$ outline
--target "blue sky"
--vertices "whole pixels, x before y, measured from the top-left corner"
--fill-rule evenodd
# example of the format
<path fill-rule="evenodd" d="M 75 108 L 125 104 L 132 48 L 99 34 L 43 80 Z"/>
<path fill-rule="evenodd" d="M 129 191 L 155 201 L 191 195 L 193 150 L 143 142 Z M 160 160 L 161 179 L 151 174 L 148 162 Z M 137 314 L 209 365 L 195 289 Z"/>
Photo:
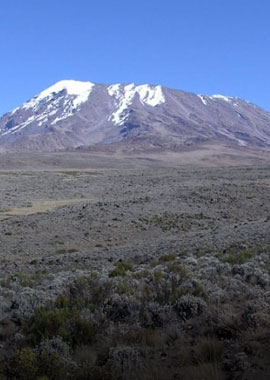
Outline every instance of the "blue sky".
<path fill-rule="evenodd" d="M 57 81 L 64 79 L 88 80 L 100 83 L 134 82 L 138 84 L 145 83 L 162 84 L 169 87 L 204 94 L 213 94 L 218 93 L 244 98 L 270 110 L 270 21 L 270 2 L 266 0 L 255 1 L 249 0 L 124 0 L 48 0 L 40 2 L 31 0 L 10 0 L 1 4 L 0 15 L 0 80 L 0 114 L 12 109 Z"/>

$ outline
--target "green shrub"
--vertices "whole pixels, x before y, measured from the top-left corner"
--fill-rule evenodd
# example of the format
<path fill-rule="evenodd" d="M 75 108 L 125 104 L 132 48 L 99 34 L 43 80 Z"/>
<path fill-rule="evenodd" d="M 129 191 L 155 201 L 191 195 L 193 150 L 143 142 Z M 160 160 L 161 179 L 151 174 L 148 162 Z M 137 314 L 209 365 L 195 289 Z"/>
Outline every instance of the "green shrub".
<path fill-rule="evenodd" d="M 174 261 L 176 259 L 176 255 L 172 254 L 166 254 L 159 257 L 159 262 L 167 262 Z"/>
<path fill-rule="evenodd" d="M 255 254 L 255 252 L 251 250 L 243 250 L 245 251 L 235 252 L 230 252 L 226 255 L 223 257 L 223 261 L 226 262 L 227 262 L 233 265 L 236 264 L 243 264 L 252 258 Z"/>
<path fill-rule="evenodd" d="M 56 336 L 60 336 L 64 339 L 67 340 L 69 333 L 67 328 L 66 323 L 68 319 L 68 311 L 59 309 L 54 309 L 50 310 L 45 308 L 40 308 L 35 311 L 33 316 L 25 323 L 24 328 L 25 332 L 28 336 L 33 344 L 37 344 L 41 341 L 45 339 L 50 339 Z"/>
<path fill-rule="evenodd" d="M 155 281 L 161 281 L 163 279 L 164 275 L 162 271 L 163 270 L 157 269 L 154 271 L 154 277 Z"/>
<path fill-rule="evenodd" d="M 70 340 L 73 346 L 79 345 L 86 344 L 94 343 L 97 331 L 96 327 L 90 322 L 82 319 L 83 318 L 79 318 L 75 320 L 74 320 L 71 327 L 70 334 Z"/>
<path fill-rule="evenodd" d="M 196 281 L 193 282 L 193 287 L 190 292 L 193 296 L 203 298 L 201 299 L 207 300 L 207 296 L 201 284 Z"/>
<path fill-rule="evenodd" d="M 69 306 L 78 309 L 76 310 L 81 310 L 84 308 L 89 308 L 92 312 L 96 309 L 107 299 L 112 287 L 111 281 L 99 282 L 97 275 L 94 271 L 89 277 L 85 277 L 77 279 L 70 287 L 69 292 L 69 300 L 64 302 L 68 302 Z"/>
<path fill-rule="evenodd" d="M 97 330 L 92 323 L 81 318 L 79 312 L 75 309 L 58 309 L 56 308 L 49 310 L 40 307 L 25 325 L 24 329 L 30 343 L 37 344 L 45 339 L 50 339 L 56 336 L 62 337 L 64 341 L 68 342 L 74 346 L 81 344 L 86 344 L 91 343 L 94 341 Z"/>
<path fill-rule="evenodd" d="M 61 359 L 60 355 L 56 354 L 51 354 L 46 351 L 42 351 L 38 357 L 38 370 L 40 377 L 41 375 L 40 379 L 57 380 L 61 378 L 66 378 L 66 369 Z"/>
<path fill-rule="evenodd" d="M 188 277 L 188 273 L 186 267 L 176 262 L 170 262 L 168 266 L 168 270 L 171 272 L 175 274 L 179 274 L 182 278 L 184 278 Z"/>
<path fill-rule="evenodd" d="M 38 372 L 38 365 L 34 351 L 31 348 L 27 347 L 16 351 L 13 357 L 6 367 L 6 374 L 8 379 L 25 380 L 35 380 Z"/>
<path fill-rule="evenodd" d="M 127 262 L 118 262 L 113 270 L 110 272 L 109 277 L 115 277 L 119 276 L 124 277 L 126 276 L 126 272 L 128 271 L 132 271 L 132 264 L 131 264 Z"/>

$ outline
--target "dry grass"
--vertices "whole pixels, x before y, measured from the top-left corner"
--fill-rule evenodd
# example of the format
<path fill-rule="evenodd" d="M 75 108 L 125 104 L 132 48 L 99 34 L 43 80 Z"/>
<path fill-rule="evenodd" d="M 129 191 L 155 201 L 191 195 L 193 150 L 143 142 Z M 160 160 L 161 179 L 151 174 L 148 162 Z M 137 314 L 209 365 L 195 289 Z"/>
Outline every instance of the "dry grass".
<path fill-rule="evenodd" d="M 197 366 L 192 366 L 188 368 L 184 371 L 184 375 L 183 380 L 225 380 L 225 375 L 218 364 L 216 362 L 213 362 L 209 363 L 204 363 Z"/>
<path fill-rule="evenodd" d="M 7 217 L 16 216 L 23 216 L 50 211 L 59 207 L 63 207 L 63 206 L 75 204 L 77 203 L 89 201 L 91 199 L 67 199 L 63 200 L 37 200 L 27 204 L 26 206 L 22 207 L 15 207 L 11 209 L 4 211 L 0 211 L 0 220 L 6 219 Z"/>

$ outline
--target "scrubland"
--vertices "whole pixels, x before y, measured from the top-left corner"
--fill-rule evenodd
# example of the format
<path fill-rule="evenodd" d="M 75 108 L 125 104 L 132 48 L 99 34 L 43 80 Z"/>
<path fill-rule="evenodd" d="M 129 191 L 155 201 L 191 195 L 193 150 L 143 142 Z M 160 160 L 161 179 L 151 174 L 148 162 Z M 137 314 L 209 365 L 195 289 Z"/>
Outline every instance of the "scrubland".
<path fill-rule="evenodd" d="M 0 267 L 0 379 L 46 380 L 51 379 L 203 379 L 267 379 L 270 375 L 270 318 L 270 166 L 200 167 L 196 166 L 164 165 L 157 161 L 140 165 L 95 165 L 79 168 L 67 163 L 65 167 L 54 164 L 45 168 L 39 163 L 36 168 L 7 167 L 0 172 L 0 240 L 1 244 Z"/>

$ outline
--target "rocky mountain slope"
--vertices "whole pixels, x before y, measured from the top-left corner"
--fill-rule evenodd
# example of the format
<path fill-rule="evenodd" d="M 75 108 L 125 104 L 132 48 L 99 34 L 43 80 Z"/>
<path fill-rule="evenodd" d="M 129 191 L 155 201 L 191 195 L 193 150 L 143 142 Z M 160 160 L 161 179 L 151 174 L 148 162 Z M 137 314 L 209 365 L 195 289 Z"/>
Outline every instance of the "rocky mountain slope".
<path fill-rule="evenodd" d="M 0 152 L 14 151 L 23 152 L 55 151 L 95 145 L 119 143 L 141 145 L 147 148 L 158 147 L 169 149 L 206 142 L 216 141 L 241 147 L 264 148 L 270 148 L 270 114 L 255 105 L 240 99 L 220 95 L 206 96 L 166 88 L 161 86 L 126 84 L 105 85 L 68 80 L 59 82 L 42 92 L 11 112 L 4 115 L 0 118 Z"/>

